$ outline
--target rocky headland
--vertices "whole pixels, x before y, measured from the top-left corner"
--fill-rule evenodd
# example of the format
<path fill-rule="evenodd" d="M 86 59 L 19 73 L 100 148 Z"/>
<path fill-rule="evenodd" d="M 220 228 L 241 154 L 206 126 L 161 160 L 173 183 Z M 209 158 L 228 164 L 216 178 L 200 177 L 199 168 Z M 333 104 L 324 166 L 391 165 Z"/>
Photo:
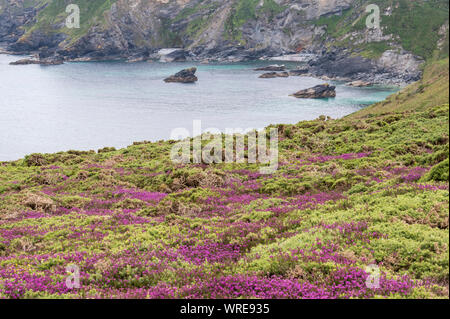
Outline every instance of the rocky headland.
<path fill-rule="evenodd" d="M 364 24 L 366 7 L 371 1 L 349 0 L 270 0 L 262 1 L 240 0 L 219 1 L 213 0 L 136 0 L 94 1 L 88 11 L 84 10 L 85 17 L 80 29 L 68 29 L 65 25 L 65 3 L 61 1 L 45 0 L 0 0 L 0 43 L 5 43 L 5 50 L 13 53 L 43 55 L 55 61 L 87 61 L 110 60 L 176 62 L 182 61 L 213 62 L 232 62 L 258 60 L 291 61 L 306 64 L 308 71 L 290 71 L 290 76 L 307 75 L 350 82 L 357 81 L 385 84 L 404 84 L 416 81 L 421 77 L 421 64 L 440 45 L 445 45 L 448 34 L 448 15 L 442 14 L 442 5 L 436 1 L 417 0 L 415 6 L 391 6 L 388 1 L 379 4 L 383 16 L 380 29 L 367 29 Z M 408 32 L 398 32 L 406 13 L 419 21 L 425 6 L 431 11 L 430 23 L 413 25 Z M 285 72 L 284 68 L 265 71 L 272 72 Z M 444 30 L 438 34 L 433 34 L 434 30 Z"/>

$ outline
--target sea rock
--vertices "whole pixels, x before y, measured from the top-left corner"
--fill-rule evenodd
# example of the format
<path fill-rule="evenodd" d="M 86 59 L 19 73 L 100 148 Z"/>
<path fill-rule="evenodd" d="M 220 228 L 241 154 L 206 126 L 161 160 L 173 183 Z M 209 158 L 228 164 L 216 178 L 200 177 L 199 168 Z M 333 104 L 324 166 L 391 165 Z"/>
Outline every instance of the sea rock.
<path fill-rule="evenodd" d="M 269 71 L 274 72 L 285 71 L 286 68 L 285 65 L 280 65 L 274 64 L 276 65 L 265 66 L 267 67 L 262 67 L 254 69 L 256 71 Z"/>
<path fill-rule="evenodd" d="M 346 84 L 347 86 L 356 87 L 366 87 L 371 85 L 371 83 L 366 81 L 357 80 L 357 81 L 350 82 Z"/>
<path fill-rule="evenodd" d="M 27 65 L 31 64 L 48 65 L 58 65 L 63 64 L 63 61 L 61 60 L 55 60 L 51 59 L 47 60 L 40 60 L 26 59 L 23 59 L 16 61 L 8 63 L 11 65 Z"/>
<path fill-rule="evenodd" d="M 297 98 L 325 98 L 336 97 L 336 93 L 335 86 L 331 86 L 328 84 L 321 84 L 323 85 L 318 85 L 314 87 L 303 90 L 301 90 L 291 95 Z"/>
<path fill-rule="evenodd" d="M 169 77 L 164 80 L 167 83 L 174 83 L 172 82 L 179 83 L 193 83 L 197 81 L 198 81 L 198 79 L 195 75 L 197 68 L 193 67 L 194 68 L 185 69 L 179 72 L 174 75 Z"/>
<path fill-rule="evenodd" d="M 301 76 L 307 74 L 309 73 L 307 72 L 309 72 L 307 68 L 302 68 L 300 69 L 300 68 L 298 69 L 290 70 L 289 73 L 290 76 Z"/>
<path fill-rule="evenodd" d="M 289 73 L 287 72 L 268 72 L 270 73 L 265 73 L 258 77 L 261 78 L 267 79 L 270 78 L 275 78 L 280 77 L 285 78 L 289 77 Z"/>

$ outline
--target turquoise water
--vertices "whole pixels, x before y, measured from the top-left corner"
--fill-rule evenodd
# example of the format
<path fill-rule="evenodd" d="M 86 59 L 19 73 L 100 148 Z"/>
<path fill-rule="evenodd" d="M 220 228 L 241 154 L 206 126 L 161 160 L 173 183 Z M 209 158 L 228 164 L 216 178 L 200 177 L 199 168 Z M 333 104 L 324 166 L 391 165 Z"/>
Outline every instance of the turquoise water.
<path fill-rule="evenodd" d="M 17 60 L 17 56 L 0 55 L 0 160 L 14 160 L 34 152 L 46 153 L 70 150 L 90 150 L 107 146 L 124 147 L 136 141 L 168 139 L 173 129 L 183 127 L 192 132 L 192 120 L 201 120 L 203 129 L 212 127 L 222 130 L 229 128 L 260 128 L 277 123 L 296 123 L 302 120 L 311 120 L 323 115 L 339 118 L 385 98 L 394 92 L 395 88 L 350 88 L 337 83 L 337 99 L 307 100 L 289 97 L 293 92 L 325 82 L 316 78 L 298 77 L 270 79 L 260 79 L 252 69 L 265 62 L 240 63 L 223 65 L 199 65 L 195 63 L 142 63 L 108 62 L 68 63 L 57 66 L 10 66 L 9 62 Z M 199 82 L 195 84 L 168 84 L 163 82 L 164 78 L 186 67 L 197 66 Z"/>

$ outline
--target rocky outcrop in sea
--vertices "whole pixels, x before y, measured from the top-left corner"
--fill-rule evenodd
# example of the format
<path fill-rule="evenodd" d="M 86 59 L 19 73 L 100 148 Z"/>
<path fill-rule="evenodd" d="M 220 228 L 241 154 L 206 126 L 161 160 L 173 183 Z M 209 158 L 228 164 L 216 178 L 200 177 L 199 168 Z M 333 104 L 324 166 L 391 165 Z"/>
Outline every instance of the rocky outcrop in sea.
<path fill-rule="evenodd" d="M 267 79 L 272 78 L 285 78 L 289 77 L 289 73 L 287 72 L 268 72 L 270 73 L 265 73 L 259 76 L 259 78 Z"/>
<path fill-rule="evenodd" d="M 169 77 L 164 80 L 166 83 L 194 83 L 198 81 L 198 79 L 196 75 L 195 74 L 197 70 L 197 68 L 193 67 L 194 68 L 185 69 Z"/>
<path fill-rule="evenodd" d="M 25 59 L 21 59 L 13 62 L 8 63 L 11 65 L 27 65 L 31 64 L 46 65 L 58 65 L 63 64 L 63 61 L 61 60 L 43 60 Z"/>
<path fill-rule="evenodd" d="M 324 98 L 329 98 L 336 97 L 336 87 L 328 84 L 322 84 L 314 87 L 302 90 L 299 91 L 291 95 L 297 98 L 307 98 L 311 99 Z"/>

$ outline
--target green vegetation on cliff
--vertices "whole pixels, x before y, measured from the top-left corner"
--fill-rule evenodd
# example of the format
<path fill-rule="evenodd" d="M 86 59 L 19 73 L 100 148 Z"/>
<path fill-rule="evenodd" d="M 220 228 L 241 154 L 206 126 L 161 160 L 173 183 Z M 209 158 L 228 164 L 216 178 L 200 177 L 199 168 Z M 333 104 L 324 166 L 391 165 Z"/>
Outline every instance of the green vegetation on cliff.
<path fill-rule="evenodd" d="M 364 11 L 368 4 L 377 4 L 380 8 L 382 33 L 386 35 L 392 34 L 394 36 L 393 40 L 399 41 L 404 49 L 424 58 L 430 58 L 434 53 L 438 42 L 442 36 L 438 34 L 440 29 L 448 20 L 449 8 L 449 2 L 445 0 L 433 0 L 429 1 L 421 0 L 417 1 L 403 0 L 379 0 L 369 1 L 363 0 L 350 9 L 339 15 L 335 15 L 321 18 L 314 23 L 327 26 L 327 35 L 337 40 L 329 44 L 352 46 L 348 38 L 348 34 L 366 29 L 366 20 L 369 14 Z M 366 57 L 374 58 L 380 56 L 389 46 L 386 40 L 379 42 L 373 42 L 362 46 Z"/>
<path fill-rule="evenodd" d="M 432 106 L 448 103 L 449 99 L 449 58 L 439 60 L 432 59 L 425 64 L 423 78 L 419 81 L 407 87 L 403 90 L 389 97 L 384 101 L 373 105 L 357 113 L 350 115 L 350 117 L 361 117 L 370 115 L 372 116 L 384 113 L 391 112 L 425 111 Z"/>
<path fill-rule="evenodd" d="M 236 46 L 240 49 L 270 49 L 276 52 L 295 51 L 306 47 L 310 48 L 338 46 L 350 49 L 355 54 L 372 59 L 377 59 L 388 49 L 399 50 L 404 49 L 426 59 L 432 58 L 439 42 L 443 42 L 443 46 L 448 48 L 448 28 L 443 27 L 448 21 L 449 6 L 446 0 L 413 1 L 405 0 L 353 0 L 349 2 L 338 1 L 325 6 L 319 1 L 312 1 L 301 6 L 293 0 L 280 1 L 270 0 L 231 0 L 224 3 L 216 0 L 162 1 L 153 0 L 135 3 L 113 0 L 30 0 L 24 3 L 40 9 L 35 18 L 28 18 L 24 26 L 20 26 L 17 35 L 24 33 L 17 42 L 19 52 L 50 46 L 54 49 L 74 49 L 72 53 L 85 54 L 84 47 L 103 56 L 118 54 L 125 55 L 143 49 L 156 49 L 166 47 L 182 47 L 201 50 L 205 46 L 218 52 L 225 47 Z M 365 23 L 368 15 L 365 11 L 367 4 L 380 5 L 382 34 L 368 34 Z M 65 11 L 67 5 L 72 3 L 80 6 L 80 29 L 68 29 L 63 22 L 68 15 Z M 10 22 L 13 26 L 20 25 L 21 18 Z M 19 10 L 13 6 L 8 6 L 12 10 Z"/>
<path fill-rule="evenodd" d="M 110 9 L 112 4 L 118 0 L 103 0 L 99 1 L 83 0 L 44 0 L 43 3 L 48 3 L 46 7 L 40 12 L 35 23 L 26 27 L 25 40 L 33 31 L 38 30 L 48 33 L 54 33 L 63 32 L 71 37 L 71 42 L 75 41 L 86 34 L 92 26 L 105 24 L 106 22 L 104 15 L 105 12 Z M 80 9 L 80 28 L 74 28 L 70 29 L 65 26 L 65 20 L 68 15 L 66 12 L 66 7 L 70 4 L 76 4 Z M 60 27 L 55 29 L 54 25 L 59 25 Z"/>
<path fill-rule="evenodd" d="M 259 18 L 267 18 L 270 22 L 274 16 L 282 12 L 287 9 L 285 6 L 281 6 L 273 0 L 259 1 L 261 0 L 237 0 L 234 4 L 230 15 L 225 26 L 226 30 L 226 35 L 231 37 L 232 40 L 242 41 L 242 32 L 241 27 L 247 22 L 251 20 L 255 20 Z"/>

